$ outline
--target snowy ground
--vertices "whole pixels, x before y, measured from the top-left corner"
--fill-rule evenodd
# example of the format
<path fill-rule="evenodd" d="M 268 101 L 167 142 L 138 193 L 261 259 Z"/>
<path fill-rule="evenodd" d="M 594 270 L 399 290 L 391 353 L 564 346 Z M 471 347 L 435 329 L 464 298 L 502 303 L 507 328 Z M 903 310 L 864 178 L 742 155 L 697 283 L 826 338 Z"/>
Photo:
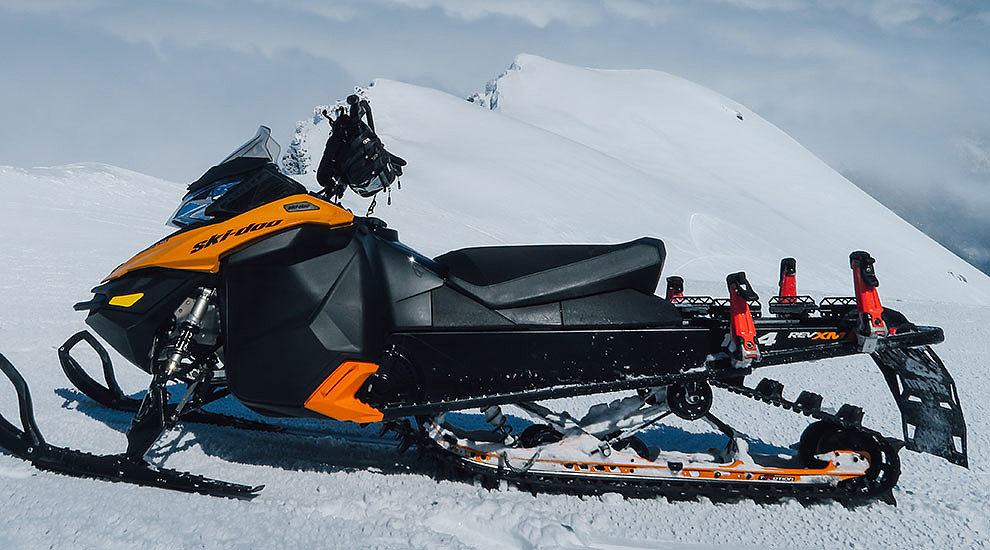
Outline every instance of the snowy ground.
<path fill-rule="evenodd" d="M 870 235 L 886 302 L 918 323 L 944 326 L 947 341 L 936 348 L 957 381 L 969 428 L 969 471 L 931 456 L 902 451 L 903 474 L 895 491 L 898 507 L 878 503 L 850 510 L 834 502 L 805 507 L 790 501 L 770 505 L 623 499 L 619 497 L 534 496 L 510 488 L 492 492 L 466 482 L 435 481 L 414 453 L 399 455 L 371 429 L 329 421 L 282 421 L 323 434 L 318 438 L 251 433 L 202 425 L 184 426 L 165 437 L 152 454 L 162 464 L 236 482 L 268 485 L 254 502 L 242 502 L 38 473 L 22 460 L 0 453 L 0 548 L 350 547 L 395 548 L 721 548 L 894 547 L 965 548 L 990 546 L 990 521 L 984 506 L 990 499 L 990 405 L 987 400 L 990 332 L 989 280 L 871 202 L 867 211 L 891 242 Z M 636 158 L 626 159 L 564 122 L 573 97 L 560 97 L 559 111 L 542 110 L 532 126 L 511 118 L 528 116 L 522 106 L 510 104 L 523 83 L 501 80 L 505 114 L 495 113 L 436 92 L 394 83 L 376 85 L 385 139 L 410 160 L 409 176 L 391 208 L 380 203 L 378 214 L 398 228 L 405 242 L 432 255 L 453 247 L 498 242 L 611 241 L 670 231 L 668 267 L 687 274 L 691 292 L 724 295 L 723 274 L 743 267 L 770 271 L 750 278 L 765 298 L 775 280 L 776 257 L 799 252 L 799 288 L 816 296 L 848 292 L 850 281 L 845 256 L 859 237 L 840 233 L 818 241 L 824 222 L 811 215 L 799 231 L 781 235 L 764 228 L 759 243 L 740 238 L 731 252 L 715 237 L 748 225 L 719 205 L 695 204 L 695 224 L 676 218 L 693 204 L 688 196 L 677 209 L 655 207 L 682 176 L 705 182 L 697 197 L 722 195 L 710 187 L 727 179 L 733 160 L 717 164 L 718 151 L 707 151 L 711 166 L 656 178 Z M 102 453 L 122 451 L 129 415 L 100 409 L 72 388 L 58 367 L 55 350 L 66 337 L 83 327 L 83 314 L 71 310 L 113 267 L 164 234 L 162 223 L 182 195 L 182 186 L 106 165 L 83 164 L 47 169 L 0 169 L 0 349 L 21 371 L 33 390 L 38 423 L 50 442 Z M 855 403 L 866 409 L 865 425 L 892 435 L 899 434 L 898 412 L 877 369 L 867 357 L 768 368 L 763 374 L 785 382 L 785 397 L 806 389 L 825 394 L 827 404 Z M 805 421 L 792 414 L 719 392 L 714 410 L 761 447 L 785 446 L 797 440 Z M 644 439 L 705 448 L 719 444 L 707 428 L 679 424 L 650 431 Z M 792 146 L 741 105 L 709 102 L 701 91 L 701 100 L 734 124 L 736 109 L 760 124 L 756 133 L 736 137 Z M 553 171 L 543 171 L 537 181 L 524 179 L 546 166 L 546 159 L 527 156 L 532 143 L 555 149 L 563 180 L 580 185 L 553 190 Z M 575 191 L 617 174 L 642 185 L 619 187 L 620 194 L 584 195 Z M 147 385 L 146 375 L 117 358 L 124 390 L 137 393 Z M 811 167 L 818 182 L 844 197 L 856 195 L 821 167 Z M 16 418 L 12 389 L 0 382 L 0 413 Z M 431 134 L 431 115 L 449 108 L 453 114 Z M 235 402 L 216 404 L 222 412 L 250 415 Z M 404 98 L 426 108 L 400 111 L 395 103 Z M 590 398 L 566 400 L 576 411 L 589 406 Z M 456 134 L 473 124 L 485 129 L 473 137 Z M 961 305 L 969 288 L 977 297 L 977 305 Z M 778 177 L 802 171 L 789 163 Z M 753 207 L 780 208 L 770 199 Z M 826 258 L 837 265 L 826 269 L 816 265 Z M 664 125 L 668 141 L 676 120 Z M 949 273 L 967 273 L 967 283 Z"/>
<path fill-rule="evenodd" d="M 5 520 L 0 527 L 0 546 L 7 548 L 85 547 L 118 548 L 320 546 L 332 547 L 681 548 L 694 543 L 698 548 L 899 547 L 977 547 L 989 544 L 990 522 L 983 507 L 990 497 L 990 451 L 987 361 L 990 308 L 955 304 L 890 301 L 914 320 L 944 326 L 948 341 L 937 348 L 957 380 L 969 427 L 971 467 L 968 471 L 930 456 L 901 452 L 905 472 L 895 492 L 899 506 L 875 504 L 850 510 L 834 502 L 805 507 L 793 502 L 769 505 L 624 499 L 620 497 L 533 496 L 513 489 L 491 492 L 470 484 L 432 480 L 428 465 L 418 463 L 414 453 L 400 456 L 374 434 L 340 422 L 303 422 L 305 426 L 327 434 L 319 439 L 258 434 L 194 424 L 168 435 L 154 453 L 158 459 L 179 449 L 165 464 L 233 481 L 268 485 L 259 498 L 247 503 L 39 473 L 17 458 L 0 454 L 0 506 Z M 0 204 L 1 264 L 0 349 L 20 368 L 34 392 L 38 422 L 50 442 L 101 452 L 122 450 L 129 415 L 99 409 L 69 386 L 56 363 L 55 348 L 82 325 L 82 316 L 69 307 L 122 258 L 156 238 L 180 188 L 173 184 L 97 164 L 46 170 L 0 169 L 0 184 L 7 199 Z M 846 401 L 864 406 L 868 425 L 896 435 L 899 428 L 895 406 L 871 360 L 860 358 L 767 369 L 769 375 L 788 383 L 787 396 L 803 388 L 822 392 L 833 405 Z M 797 416 L 724 394 L 715 409 L 744 431 L 756 444 L 785 445 L 796 440 L 803 422 Z M 137 391 L 147 382 L 140 372 L 121 363 L 121 381 L 127 391 Z M 683 441 L 692 426 L 673 426 L 647 435 Z M 12 390 L 0 388 L 0 411 L 13 419 Z M 718 292 L 719 284 L 694 282 L 700 290 Z M 234 402 L 221 408 L 246 413 Z M 574 399 L 576 409 L 590 401 Z"/>

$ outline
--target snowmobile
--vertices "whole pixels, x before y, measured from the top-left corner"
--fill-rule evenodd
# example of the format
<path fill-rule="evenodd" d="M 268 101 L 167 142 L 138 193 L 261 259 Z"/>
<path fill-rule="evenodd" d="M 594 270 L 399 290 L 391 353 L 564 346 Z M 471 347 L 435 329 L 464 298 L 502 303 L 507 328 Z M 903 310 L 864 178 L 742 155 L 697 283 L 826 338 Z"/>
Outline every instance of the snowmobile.
<path fill-rule="evenodd" d="M 727 298 L 684 295 L 684 279 L 668 276 L 665 297 L 656 294 L 666 253 L 662 240 L 644 237 L 628 243 L 478 247 L 452 251 L 431 259 L 410 248 L 379 218 L 355 215 L 338 204 L 342 183 L 368 197 L 394 183 L 404 162 L 387 152 L 360 117 L 371 113 L 367 103 L 353 98 L 346 116 L 351 132 L 335 129 L 337 168 L 358 176 L 334 175 L 335 186 L 315 194 L 277 169 L 278 149 L 267 128 L 192 184 L 170 222 L 179 229 L 117 267 L 74 309 L 87 312 L 86 324 L 124 358 L 152 377 L 144 396 L 127 396 L 118 385 L 108 351 L 88 330 L 77 333 L 57 350 L 64 373 L 84 394 L 105 407 L 134 413 L 123 454 L 98 456 L 46 443 L 34 420 L 27 385 L 7 359 L 0 356 L 0 366 L 17 390 L 22 428 L 0 419 L 0 442 L 6 450 L 46 471 L 233 498 L 253 498 L 262 489 L 150 465 L 144 457 L 165 431 L 182 422 L 203 422 L 252 430 L 287 431 L 283 426 L 209 411 L 205 406 L 229 396 L 262 416 L 330 419 L 377 425 L 397 439 L 400 451 L 412 446 L 490 486 L 510 482 L 533 492 L 618 493 L 641 496 L 868 501 L 879 499 L 892 503 L 902 446 L 967 466 L 966 429 L 954 382 L 931 346 L 944 340 L 941 328 L 914 324 L 880 303 L 874 257 L 860 250 L 849 256 L 854 295 L 817 300 L 796 293 L 796 261 L 782 260 L 778 290 L 764 309 L 743 272 L 726 276 Z M 747 386 L 747 378 L 759 368 L 857 354 L 870 354 L 884 376 L 903 420 L 902 438 L 889 437 L 863 426 L 863 409 L 849 404 L 827 408 L 821 395 L 808 391 L 786 398 L 781 383 L 768 378 Z M 792 454 L 763 455 L 750 451 L 747 439 L 711 411 L 716 390 L 739 395 L 810 419 Z M 647 443 L 639 436 L 673 418 L 706 423 L 725 436 L 725 447 L 701 451 Z M 576 417 L 546 400 L 621 392 Z M 83 342 L 100 354 L 105 384 L 89 375 L 71 351 Z M 472 426 L 457 425 L 465 410 L 484 417 Z"/>

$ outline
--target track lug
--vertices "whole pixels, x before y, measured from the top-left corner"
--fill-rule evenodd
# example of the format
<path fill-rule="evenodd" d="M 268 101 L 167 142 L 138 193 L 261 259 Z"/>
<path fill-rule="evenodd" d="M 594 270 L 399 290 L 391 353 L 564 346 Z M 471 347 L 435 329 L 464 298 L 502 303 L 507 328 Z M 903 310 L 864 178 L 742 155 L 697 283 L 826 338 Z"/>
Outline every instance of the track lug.
<path fill-rule="evenodd" d="M 756 392 L 766 397 L 773 399 L 778 399 L 782 398 L 783 386 L 782 382 L 767 378 L 763 378 L 756 387 Z"/>
<path fill-rule="evenodd" d="M 811 413 L 819 411 L 823 402 L 823 397 L 819 394 L 803 390 L 795 402 L 796 407 L 802 411 Z"/>
<path fill-rule="evenodd" d="M 840 408 L 836 415 L 839 420 L 845 423 L 857 426 L 861 424 L 864 414 L 863 408 L 849 404 L 843 404 Z"/>

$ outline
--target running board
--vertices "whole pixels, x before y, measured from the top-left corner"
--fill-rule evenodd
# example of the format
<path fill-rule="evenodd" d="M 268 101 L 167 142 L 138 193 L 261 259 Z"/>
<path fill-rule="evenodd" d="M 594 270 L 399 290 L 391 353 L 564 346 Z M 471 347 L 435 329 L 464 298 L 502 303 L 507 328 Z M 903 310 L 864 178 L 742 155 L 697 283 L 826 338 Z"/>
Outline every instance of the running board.
<path fill-rule="evenodd" d="M 901 413 L 904 440 L 908 449 L 941 457 L 955 464 L 968 468 L 966 427 L 954 381 L 942 362 L 929 345 L 921 347 L 905 348 L 886 348 L 871 354 L 885 378 Z"/>

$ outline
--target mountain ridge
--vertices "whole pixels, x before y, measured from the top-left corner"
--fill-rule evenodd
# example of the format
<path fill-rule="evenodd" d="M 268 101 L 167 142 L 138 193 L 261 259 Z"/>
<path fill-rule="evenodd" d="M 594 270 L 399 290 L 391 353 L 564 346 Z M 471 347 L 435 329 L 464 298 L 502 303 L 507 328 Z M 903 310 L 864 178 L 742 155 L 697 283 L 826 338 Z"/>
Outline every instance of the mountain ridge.
<path fill-rule="evenodd" d="M 717 282 L 730 272 L 745 270 L 761 292 L 773 292 L 780 257 L 797 257 L 800 286 L 831 294 L 849 294 L 848 253 L 862 248 L 875 255 L 883 293 L 896 297 L 990 304 L 990 279 L 900 218 L 762 117 L 735 101 L 685 79 L 659 71 L 594 69 L 571 66 L 521 53 L 508 69 L 466 100 L 439 91 L 380 78 L 362 91 L 371 101 L 379 131 L 388 148 L 411 162 L 390 207 L 379 200 L 376 213 L 400 230 L 408 244 L 438 254 L 449 248 L 500 244 L 618 241 L 648 235 L 661 237 L 668 245 L 667 275 L 679 274 L 691 280 Z M 329 131 L 327 122 L 316 116 L 299 127 L 314 169 Z M 359 214 L 366 210 L 368 203 L 348 197 L 344 202 Z M 465 226 L 457 235 L 439 228 L 440 220 Z M 298 178 L 316 189 L 312 171 Z M 502 209 L 511 202 L 517 211 Z"/>

